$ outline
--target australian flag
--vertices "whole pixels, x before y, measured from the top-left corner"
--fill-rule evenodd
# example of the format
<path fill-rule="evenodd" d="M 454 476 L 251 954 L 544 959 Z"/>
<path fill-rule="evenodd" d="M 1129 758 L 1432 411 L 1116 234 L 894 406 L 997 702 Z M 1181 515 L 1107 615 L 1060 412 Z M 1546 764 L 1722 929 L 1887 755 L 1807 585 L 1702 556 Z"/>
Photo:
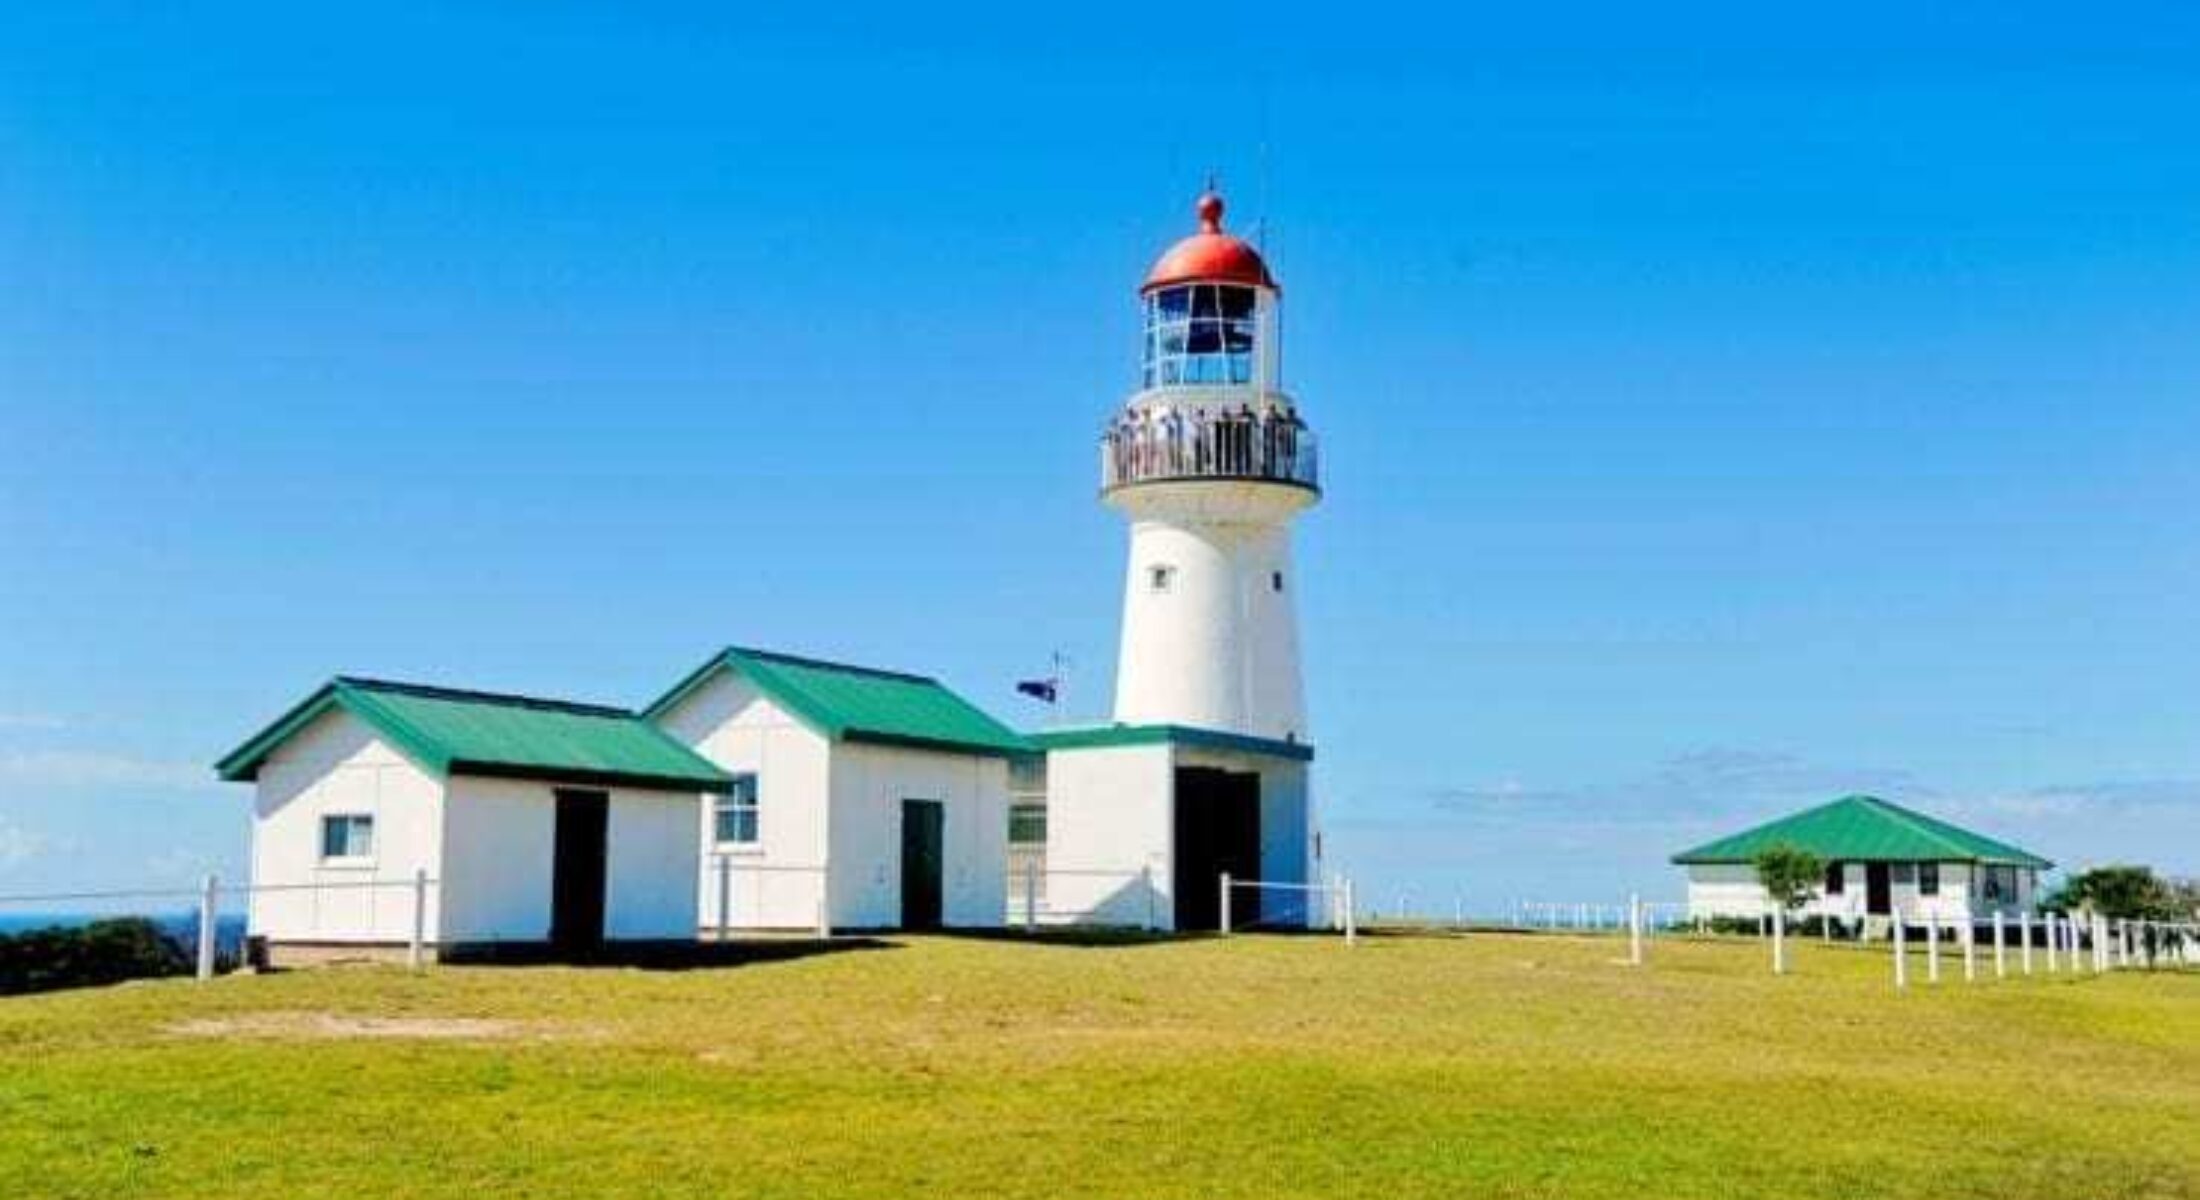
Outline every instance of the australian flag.
<path fill-rule="evenodd" d="M 1014 687 L 1019 694 L 1031 697 L 1049 704 L 1055 704 L 1058 699 L 1058 680 L 1052 678 L 1018 681 Z"/>

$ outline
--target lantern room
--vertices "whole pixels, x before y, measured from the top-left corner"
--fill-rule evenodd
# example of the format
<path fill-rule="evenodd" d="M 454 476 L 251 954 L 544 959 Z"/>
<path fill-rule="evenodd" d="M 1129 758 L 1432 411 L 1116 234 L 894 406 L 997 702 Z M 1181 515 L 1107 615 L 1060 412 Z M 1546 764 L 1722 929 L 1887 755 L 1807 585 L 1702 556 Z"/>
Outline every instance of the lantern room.
<path fill-rule="evenodd" d="M 1211 191 L 1198 198 L 1199 231 L 1173 245 L 1155 264 L 1141 289 L 1143 308 L 1142 390 L 1189 388 L 1248 388 L 1259 396 L 1280 389 L 1280 358 L 1277 345 L 1279 288 L 1257 249 L 1222 229 L 1223 199 Z"/>

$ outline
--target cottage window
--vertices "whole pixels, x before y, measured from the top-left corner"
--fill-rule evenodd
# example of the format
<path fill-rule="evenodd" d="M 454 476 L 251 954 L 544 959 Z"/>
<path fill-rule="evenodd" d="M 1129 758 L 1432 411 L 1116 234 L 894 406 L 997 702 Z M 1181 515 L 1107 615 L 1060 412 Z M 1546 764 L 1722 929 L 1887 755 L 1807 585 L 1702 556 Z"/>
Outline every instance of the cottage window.
<path fill-rule="evenodd" d="M 1161 593 L 1171 591 L 1176 573 L 1175 567 L 1164 564 L 1156 564 L 1148 567 L 1148 580 L 1149 588 L 1152 592 Z"/>
<path fill-rule="evenodd" d="M 1845 887 L 1845 869 L 1841 862 L 1831 862 L 1827 864 L 1824 888 L 1824 893 L 1828 896 L 1843 895 Z"/>
<path fill-rule="evenodd" d="M 367 860 L 372 858 L 374 851 L 374 817 L 364 814 L 329 814 L 323 816 L 321 822 L 321 857 L 324 861 L 335 860 Z"/>
<path fill-rule="evenodd" d="M 1939 895 L 1940 863 L 1919 863 L 1917 869 L 1918 894 L 1922 896 L 1934 896 Z"/>
<path fill-rule="evenodd" d="M 759 792 L 757 776 L 753 774 L 734 775 L 728 792 L 713 798 L 714 840 L 721 845 L 755 845 L 759 840 Z"/>
<path fill-rule="evenodd" d="M 1009 807 L 1007 836 L 1010 844 L 1021 846 L 1035 845 L 1044 846 L 1047 839 L 1047 810 L 1044 804 L 1017 803 Z"/>

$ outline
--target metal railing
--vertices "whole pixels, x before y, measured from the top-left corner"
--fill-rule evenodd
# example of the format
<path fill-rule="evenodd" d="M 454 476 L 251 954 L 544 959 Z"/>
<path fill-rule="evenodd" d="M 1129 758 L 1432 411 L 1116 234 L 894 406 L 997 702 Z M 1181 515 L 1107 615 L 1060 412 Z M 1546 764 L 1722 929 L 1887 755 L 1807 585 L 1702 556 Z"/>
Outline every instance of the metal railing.
<path fill-rule="evenodd" d="M 1178 480 L 1219 479 L 1276 482 L 1319 491 L 1318 444 L 1313 432 L 1290 411 L 1200 413 L 1130 414 L 1112 423 L 1100 438 L 1102 491 L 1142 483 Z"/>

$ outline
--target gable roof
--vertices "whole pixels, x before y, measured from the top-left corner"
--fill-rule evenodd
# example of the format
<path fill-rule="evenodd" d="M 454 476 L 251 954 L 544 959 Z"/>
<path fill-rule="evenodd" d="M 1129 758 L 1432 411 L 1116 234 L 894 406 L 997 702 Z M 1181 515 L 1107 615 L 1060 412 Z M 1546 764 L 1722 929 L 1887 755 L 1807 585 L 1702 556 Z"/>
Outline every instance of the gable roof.
<path fill-rule="evenodd" d="M 1033 746 L 1018 734 L 932 678 L 743 647 L 729 647 L 710 658 L 642 712 L 644 717 L 655 722 L 722 670 L 734 670 L 790 713 L 829 738 L 994 755 L 1030 754 Z"/>
<path fill-rule="evenodd" d="M 1679 865 L 1748 863 L 1758 852 L 1777 844 L 1791 845 L 1832 861 L 1964 861 L 2045 869 L 2054 864 L 2026 851 L 1871 796 L 1853 795 L 1673 855 L 1672 862 Z"/>
<path fill-rule="evenodd" d="M 343 676 L 326 684 L 215 765 L 220 778 L 231 781 L 256 780 L 262 765 L 281 745 L 323 715 L 339 709 L 366 723 L 424 769 L 439 776 L 462 774 L 721 792 L 731 785 L 727 774 L 627 709 Z"/>

